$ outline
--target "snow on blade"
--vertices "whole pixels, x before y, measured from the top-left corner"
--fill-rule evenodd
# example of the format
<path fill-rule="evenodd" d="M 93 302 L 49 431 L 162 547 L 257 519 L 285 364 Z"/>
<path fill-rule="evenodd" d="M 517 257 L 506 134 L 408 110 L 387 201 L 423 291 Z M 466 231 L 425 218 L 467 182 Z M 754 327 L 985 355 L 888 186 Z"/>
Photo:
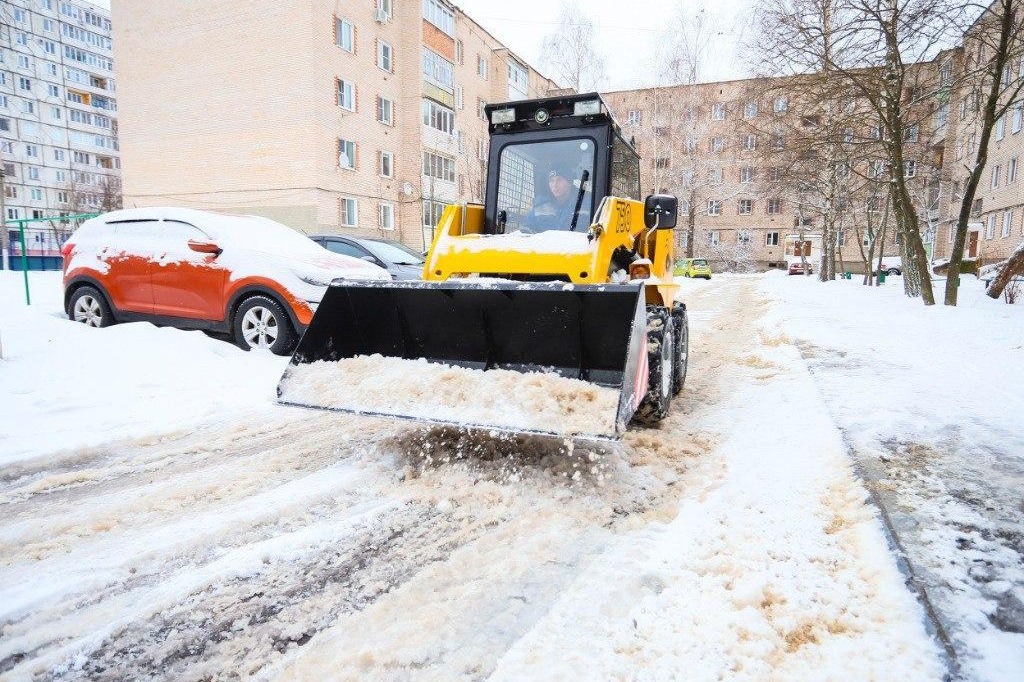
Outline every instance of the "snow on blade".
<path fill-rule="evenodd" d="M 562 377 L 553 373 L 526 373 L 497 369 L 485 371 L 429 362 L 423 359 L 386 358 L 377 354 L 345 359 L 336 362 L 322 361 L 291 366 L 281 381 L 281 401 L 358 412 L 382 413 L 421 419 L 556 433 L 560 435 L 611 435 L 615 433 L 619 392 L 581 380 Z"/>

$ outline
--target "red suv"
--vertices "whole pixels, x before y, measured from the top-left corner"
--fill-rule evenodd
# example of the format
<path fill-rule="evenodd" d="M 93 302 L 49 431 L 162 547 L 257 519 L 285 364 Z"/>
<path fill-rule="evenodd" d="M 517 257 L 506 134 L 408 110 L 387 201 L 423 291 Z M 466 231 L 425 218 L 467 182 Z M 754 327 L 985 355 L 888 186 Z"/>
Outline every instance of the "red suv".
<path fill-rule="evenodd" d="M 243 349 L 264 348 L 281 355 L 290 352 L 333 278 L 391 279 L 386 270 L 365 261 L 329 252 L 299 232 L 268 219 L 175 208 L 146 208 L 115 211 L 84 222 L 63 247 L 64 265 L 65 309 L 70 318 L 97 328 L 120 322 L 145 320 L 162 325 L 229 333 Z"/>

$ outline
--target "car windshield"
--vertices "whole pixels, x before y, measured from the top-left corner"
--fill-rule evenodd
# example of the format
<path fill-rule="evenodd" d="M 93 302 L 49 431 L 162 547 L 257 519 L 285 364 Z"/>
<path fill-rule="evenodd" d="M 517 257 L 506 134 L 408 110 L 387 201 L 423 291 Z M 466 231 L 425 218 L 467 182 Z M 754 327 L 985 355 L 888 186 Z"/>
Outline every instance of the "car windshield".
<path fill-rule="evenodd" d="M 692 261 L 694 266 L 701 267 L 706 267 L 708 264 L 707 260 L 703 259 L 695 259 Z"/>
<path fill-rule="evenodd" d="M 519 231 L 531 233 L 553 230 L 585 230 L 590 223 L 593 206 L 593 194 L 591 190 L 594 172 L 595 142 L 589 138 L 508 144 L 501 150 L 497 191 L 496 220 L 500 223 L 504 220 L 504 233 Z"/>
<path fill-rule="evenodd" d="M 422 265 L 424 262 L 424 257 L 419 253 L 399 243 L 387 241 L 383 241 L 367 240 L 364 245 L 375 255 L 382 260 L 388 262 L 398 265 Z"/>

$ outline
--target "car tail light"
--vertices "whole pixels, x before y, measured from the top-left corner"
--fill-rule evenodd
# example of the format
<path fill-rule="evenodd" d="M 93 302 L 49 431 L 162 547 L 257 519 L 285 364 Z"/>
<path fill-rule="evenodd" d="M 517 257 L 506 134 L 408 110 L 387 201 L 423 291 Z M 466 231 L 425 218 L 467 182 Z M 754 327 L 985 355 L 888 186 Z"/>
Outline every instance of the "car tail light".
<path fill-rule="evenodd" d="M 70 254 L 71 250 L 74 248 L 74 244 L 69 241 L 62 246 L 61 251 L 62 257 L 67 258 Z"/>

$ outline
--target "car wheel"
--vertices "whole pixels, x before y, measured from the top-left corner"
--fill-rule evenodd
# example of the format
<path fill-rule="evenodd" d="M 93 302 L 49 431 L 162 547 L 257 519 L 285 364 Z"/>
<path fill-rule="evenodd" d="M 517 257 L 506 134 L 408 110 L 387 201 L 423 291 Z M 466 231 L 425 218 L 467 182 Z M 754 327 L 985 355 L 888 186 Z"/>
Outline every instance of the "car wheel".
<path fill-rule="evenodd" d="M 649 378 L 648 389 L 634 416 L 636 422 L 646 425 L 653 425 L 664 419 L 668 414 L 673 394 L 673 368 L 676 351 L 673 329 L 672 317 L 664 306 L 647 306 L 647 337 Z"/>
<path fill-rule="evenodd" d="M 675 355 L 673 363 L 673 381 L 672 392 L 673 396 L 678 396 L 682 391 L 685 381 L 688 364 L 688 319 L 686 309 L 684 305 L 677 303 L 672 310 L 672 316 L 675 345 Z"/>
<path fill-rule="evenodd" d="M 297 335 L 286 312 L 278 302 L 265 295 L 255 295 L 244 300 L 238 307 L 234 316 L 234 336 L 236 344 L 244 350 L 265 349 L 277 355 L 285 355 L 291 352 L 297 339 Z"/>
<path fill-rule="evenodd" d="M 893 276 L 900 275 L 901 271 L 895 268 L 891 268 L 885 272 L 889 276 Z"/>
<path fill-rule="evenodd" d="M 69 316 L 73 321 L 82 323 L 88 326 L 99 328 L 110 326 L 115 323 L 113 316 L 104 296 L 95 288 L 91 286 L 82 286 L 74 291 L 69 302 Z"/>

